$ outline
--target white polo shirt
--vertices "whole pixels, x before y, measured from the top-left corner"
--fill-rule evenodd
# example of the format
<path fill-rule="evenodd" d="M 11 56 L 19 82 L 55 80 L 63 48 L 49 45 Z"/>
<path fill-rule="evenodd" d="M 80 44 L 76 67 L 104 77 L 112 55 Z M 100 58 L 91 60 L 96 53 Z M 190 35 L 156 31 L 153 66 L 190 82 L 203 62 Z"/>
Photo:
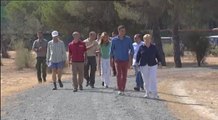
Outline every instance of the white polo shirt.
<path fill-rule="evenodd" d="M 132 65 L 134 65 L 132 66 L 136 65 L 136 57 L 140 46 L 144 44 L 144 42 L 142 40 L 139 44 L 135 42 L 134 41 L 133 46 L 134 52 Z"/>

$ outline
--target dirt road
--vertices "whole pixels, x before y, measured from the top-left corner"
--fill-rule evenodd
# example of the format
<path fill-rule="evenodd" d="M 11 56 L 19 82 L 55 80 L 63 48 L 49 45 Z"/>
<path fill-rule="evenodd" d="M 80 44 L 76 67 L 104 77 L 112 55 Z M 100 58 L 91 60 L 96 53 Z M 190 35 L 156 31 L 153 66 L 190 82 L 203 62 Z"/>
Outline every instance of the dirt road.
<path fill-rule="evenodd" d="M 96 88 L 84 87 L 85 90 L 74 93 L 72 88 L 72 84 L 71 80 L 64 80 L 64 88 L 54 91 L 51 90 L 53 86 L 51 82 L 42 85 L 38 85 L 21 93 L 6 98 L 7 103 L 2 106 L 2 120 L 173 120 L 175 119 L 171 114 L 167 108 L 166 103 L 160 100 L 155 100 L 147 99 L 143 98 L 145 92 L 136 92 L 132 90 L 135 84 L 134 78 L 133 74 L 128 78 L 127 89 L 124 96 L 117 95 L 117 91 L 115 90 L 116 82 L 114 77 L 112 77 L 112 83 L 111 88 L 106 89 L 101 86 L 101 82 L 99 77 L 96 78 Z"/>

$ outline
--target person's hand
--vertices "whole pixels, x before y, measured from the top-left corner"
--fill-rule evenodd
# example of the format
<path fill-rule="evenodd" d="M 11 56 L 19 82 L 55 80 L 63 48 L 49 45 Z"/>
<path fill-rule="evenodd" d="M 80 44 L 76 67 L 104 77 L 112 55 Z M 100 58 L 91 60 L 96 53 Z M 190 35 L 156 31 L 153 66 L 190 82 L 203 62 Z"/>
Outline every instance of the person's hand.
<path fill-rule="evenodd" d="M 113 67 L 113 65 L 114 59 L 112 57 L 110 60 L 110 66 Z"/>
<path fill-rule="evenodd" d="M 42 49 L 42 47 L 40 46 L 37 51 L 41 51 Z"/>
<path fill-rule="evenodd" d="M 70 60 L 68 63 L 69 68 L 70 66 L 71 64 L 72 66 L 72 62 Z"/>
<path fill-rule="evenodd" d="M 158 68 L 160 68 L 161 70 L 162 66 L 161 62 L 160 61 L 158 64 Z"/>

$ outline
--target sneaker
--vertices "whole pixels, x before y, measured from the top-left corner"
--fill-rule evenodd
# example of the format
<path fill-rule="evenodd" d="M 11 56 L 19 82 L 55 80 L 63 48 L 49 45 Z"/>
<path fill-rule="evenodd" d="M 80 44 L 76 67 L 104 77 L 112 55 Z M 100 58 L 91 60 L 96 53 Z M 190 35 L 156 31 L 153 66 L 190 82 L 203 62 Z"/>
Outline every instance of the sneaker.
<path fill-rule="evenodd" d="M 102 86 L 104 86 L 104 82 L 102 82 Z"/>
<path fill-rule="evenodd" d="M 121 95 L 123 93 L 120 91 L 118 91 L 118 95 Z"/>
<path fill-rule="evenodd" d="M 52 90 L 56 90 L 58 89 L 54 87 Z"/>
<path fill-rule="evenodd" d="M 86 87 L 88 87 L 90 85 L 89 82 L 87 82 Z"/>
<path fill-rule="evenodd" d="M 151 97 L 147 94 L 146 94 L 142 97 L 146 98 L 150 98 Z"/>
<path fill-rule="evenodd" d="M 79 87 L 80 90 L 83 90 L 83 86 L 81 84 Z"/>
<path fill-rule="evenodd" d="M 134 87 L 135 92 L 136 91 L 140 91 L 140 88 L 136 87 Z"/>
<path fill-rule="evenodd" d="M 95 88 L 94 85 L 91 85 L 91 88 Z"/>
<path fill-rule="evenodd" d="M 118 91 L 118 95 L 125 95 L 123 91 Z"/>
<path fill-rule="evenodd" d="M 106 88 L 108 88 L 107 84 L 105 87 Z"/>
<path fill-rule="evenodd" d="M 73 92 L 77 92 L 79 90 L 75 89 L 74 88 Z"/>

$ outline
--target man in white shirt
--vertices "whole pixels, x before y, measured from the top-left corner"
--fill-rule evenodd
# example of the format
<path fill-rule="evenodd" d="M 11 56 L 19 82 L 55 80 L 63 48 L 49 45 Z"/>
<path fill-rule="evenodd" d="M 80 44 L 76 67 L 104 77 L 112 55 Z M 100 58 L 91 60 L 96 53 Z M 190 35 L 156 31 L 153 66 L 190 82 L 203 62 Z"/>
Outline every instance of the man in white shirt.
<path fill-rule="evenodd" d="M 136 91 L 140 91 L 140 87 L 143 91 L 144 89 L 143 84 L 143 80 L 141 74 L 141 72 L 139 70 L 138 65 L 136 65 L 136 57 L 140 46 L 144 44 L 144 43 L 145 42 L 141 41 L 140 34 L 135 34 L 134 39 L 135 42 L 133 44 L 134 52 L 133 61 L 132 65 L 135 71 L 136 79 L 136 87 L 134 87 L 135 92 Z"/>

